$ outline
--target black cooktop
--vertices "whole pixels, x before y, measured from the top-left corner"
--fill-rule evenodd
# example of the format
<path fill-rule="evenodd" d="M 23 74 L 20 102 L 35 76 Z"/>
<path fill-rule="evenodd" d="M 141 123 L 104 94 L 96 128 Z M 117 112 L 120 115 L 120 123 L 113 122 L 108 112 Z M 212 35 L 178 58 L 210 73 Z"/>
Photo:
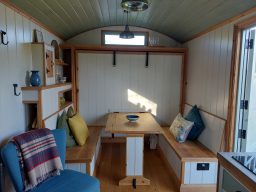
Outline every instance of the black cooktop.
<path fill-rule="evenodd" d="M 250 171 L 256 175 L 256 156 L 250 155 L 238 155 L 236 156 L 232 156 L 233 160 L 234 159 Z"/>

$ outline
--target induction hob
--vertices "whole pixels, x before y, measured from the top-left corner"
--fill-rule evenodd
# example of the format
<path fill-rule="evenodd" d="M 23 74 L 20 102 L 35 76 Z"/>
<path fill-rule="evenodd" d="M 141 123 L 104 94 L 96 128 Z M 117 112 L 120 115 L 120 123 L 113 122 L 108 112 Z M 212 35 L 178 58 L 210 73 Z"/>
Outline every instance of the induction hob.
<path fill-rule="evenodd" d="M 250 155 L 239 155 L 235 156 L 232 156 L 232 158 L 242 165 L 254 174 L 256 175 L 256 156 Z"/>

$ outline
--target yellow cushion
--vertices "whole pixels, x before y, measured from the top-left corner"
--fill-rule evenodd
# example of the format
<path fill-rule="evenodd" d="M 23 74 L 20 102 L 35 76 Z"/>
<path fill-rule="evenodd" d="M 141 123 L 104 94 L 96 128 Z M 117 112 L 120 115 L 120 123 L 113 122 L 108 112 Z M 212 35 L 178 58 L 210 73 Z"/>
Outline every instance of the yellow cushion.
<path fill-rule="evenodd" d="M 74 117 L 68 119 L 69 124 L 73 135 L 76 141 L 80 146 L 85 144 L 86 140 L 89 135 L 89 131 L 87 126 L 82 116 L 78 113 L 77 114 L 73 116 Z"/>

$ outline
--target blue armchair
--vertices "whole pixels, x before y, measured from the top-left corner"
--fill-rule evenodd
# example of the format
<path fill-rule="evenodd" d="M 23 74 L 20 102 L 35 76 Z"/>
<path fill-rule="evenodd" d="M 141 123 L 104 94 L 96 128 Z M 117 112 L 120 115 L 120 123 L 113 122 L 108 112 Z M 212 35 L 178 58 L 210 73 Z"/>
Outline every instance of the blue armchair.
<path fill-rule="evenodd" d="M 59 176 L 52 177 L 40 184 L 33 190 L 30 192 L 100 192 L 100 185 L 99 181 L 95 178 L 85 174 L 71 170 L 64 169 Z M 12 181 L 17 192 L 20 192 L 24 191 L 24 186 L 22 178 L 18 159 L 16 149 L 13 143 L 9 142 L 9 143 L 5 145 L 1 151 L 2 161 L 8 172 Z M 52 131 L 54 135 L 56 142 L 57 146 L 63 166 L 65 166 L 65 158 L 66 148 L 65 141 L 66 137 L 65 134 L 66 134 L 64 129 L 57 129 Z"/>

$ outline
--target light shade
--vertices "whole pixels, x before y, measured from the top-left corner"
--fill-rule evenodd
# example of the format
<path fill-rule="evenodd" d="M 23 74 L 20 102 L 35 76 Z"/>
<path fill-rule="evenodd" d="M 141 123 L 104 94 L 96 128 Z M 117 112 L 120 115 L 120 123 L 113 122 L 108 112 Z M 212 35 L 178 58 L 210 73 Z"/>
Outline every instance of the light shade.
<path fill-rule="evenodd" d="M 149 5 L 148 0 L 122 0 L 121 5 L 124 10 L 129 11 L 143 11 L 147 9 Z"/>
<path fill-rule="evenodd" d="M 119 37 L 123 39 L 130 39 L 134 38 L 134 33 L 129 30 L 129 26 L 127 25 L 126 24 L 125 29 L 124 31 L 120 33 Z"/>

